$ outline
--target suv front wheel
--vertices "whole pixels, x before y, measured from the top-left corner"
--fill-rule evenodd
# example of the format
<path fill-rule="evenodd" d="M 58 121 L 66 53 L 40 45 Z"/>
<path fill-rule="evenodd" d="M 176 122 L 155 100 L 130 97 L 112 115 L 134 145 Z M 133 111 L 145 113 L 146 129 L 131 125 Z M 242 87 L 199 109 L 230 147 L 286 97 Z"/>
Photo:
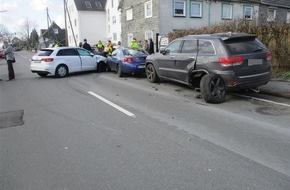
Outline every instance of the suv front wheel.
<path fill-rule="evenodd" d="M 155 68 L 153 64 L 148 64 L 146 67 L 146 75 L 149 82 L 154 83 L 155 83 L 159 81 L 159 78 L 156 72 Z"/>
<path fill-rule="evenodd" d="M 201 94 L 206 103 L 221 103 L 225 101 L 226 95 L 226 87 L 224 82 L 222 78 L 219 76 L 215 74 L 206 74 L 201 80 L 200 86 L 201 90 Z"/>

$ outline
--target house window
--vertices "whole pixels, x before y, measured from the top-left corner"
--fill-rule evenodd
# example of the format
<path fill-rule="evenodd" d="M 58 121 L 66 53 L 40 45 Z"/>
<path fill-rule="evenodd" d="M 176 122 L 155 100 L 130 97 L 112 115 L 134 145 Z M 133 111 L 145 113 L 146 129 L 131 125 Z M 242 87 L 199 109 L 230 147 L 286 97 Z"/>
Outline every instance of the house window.
<path fill-rule="evenodd" d="M 186 16 L 186 2 L 183 0 L 174 0 L 174 16 Z"/>
<path fill-rule="evenodd" d="M 53 28 L 54 34 L 59 34 L 59 32 L 57 28 L 55 28 L 54 30 Z"/>
<path fill-rule="evenodd" d="M 193 17 L 202 17 L 202 4 L 203 6 L 202 2 L 195 1 L 191 1 L 190 8 L 190 16 Z"/>
<path fill-rule="evenodd" d="M 74 8 L 72 4 L 68 6 L 70 7 L 68 8 L 69 12 L 73 12 Z"/>
<path fill-rule="evenodd" d="M 77 26 L 77 20 L 75 18 L 74 21 L 75 26 Z"/>
<path fill-rule="evenodd" d="M 127 43 L 128 47 L 130 47 L 130 43 L 133 39 L 133 33 L 129 33 L 127 36 L 127 41 L 128 39 Z"/>
<path fill-rule="evenodd" d="M 153 17 L 152 16 L 152 1 L 151 0 L 144 3 L 145 13 L 145 18 Z"/>
<path fill-rule="evenodd" d="M 287 18 L 286 22 L 289 23 L 290 23 L 290 12 L 287 12 Z"/>
<path fill-rule="evenodd" d="M 113 41 L 117 41 L 117 33 L 113 33 Z"/>
<path fill-rule="evenodd" d="M 96 1 L 95 4 L 97 8 L 103 8 L 102 4 L 101 3 Z"/>
<path fill-rule="evenodd" d="M 132 9 L 128 9 L 127 11 L 126 9 L 126 20 L 128 21 L 133 19 L 133 10 Z"/>
<path fill-rule="evenodd" d="M 107 9 L 107 20 L 110 21 L 110 9 Z"/>
<path fill-rule="evenodd" d="M 91 2 L 89 1 L 85 1 L 85 4 L 86 8 L 92 8 Z"/>
<path fill-rule="evenodd" d="M 114 0 L 111 0 L 111 6 L 112 4 L 111 8 L 114 8 Z"/>
<path fill-rule="evenodd" d="M 231 20 L 233 16 L 232 17 L 233 13 L 232 15 L 233 9 L 233 5 L 229 4 L 222 4 L 222 19 L 229 20 Z"/>
<path fill-rule="evenodd" d="M 153 39 L 153 31 L 145 31 L 145 39 L 147 39 L 147 40 L 151 38 Z"/>
<path fill-rule="evenodd" d="M 116 16 L 112 16 L 112 24 L 116 24 Z"/>
<path fill-rule="evenodd" d="M 270 22 L 274 22 L 276 18 L 276 9 L 270 8 L 267 10 L 267 21 Z"/>
<path fill-rule="evenodd" d="M 251 6 L 244 6 L 244 18 L 248 20 L 252 20 L 253 18 L 253 12 L 254 8 Z"/>

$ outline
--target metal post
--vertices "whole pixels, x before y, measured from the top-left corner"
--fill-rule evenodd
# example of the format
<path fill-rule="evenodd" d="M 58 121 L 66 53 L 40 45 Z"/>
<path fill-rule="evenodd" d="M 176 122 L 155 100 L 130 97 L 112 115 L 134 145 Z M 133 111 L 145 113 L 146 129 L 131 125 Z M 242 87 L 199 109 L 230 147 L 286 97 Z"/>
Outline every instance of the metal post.
<path fill-rule="evenodd" d="M 156 43 L 155 41 L 156 45 L 155 43 L 156 47 L 156 52 L 159 52 L 159 45 L 158 41 L 159 33 L 156 33 Z"/>

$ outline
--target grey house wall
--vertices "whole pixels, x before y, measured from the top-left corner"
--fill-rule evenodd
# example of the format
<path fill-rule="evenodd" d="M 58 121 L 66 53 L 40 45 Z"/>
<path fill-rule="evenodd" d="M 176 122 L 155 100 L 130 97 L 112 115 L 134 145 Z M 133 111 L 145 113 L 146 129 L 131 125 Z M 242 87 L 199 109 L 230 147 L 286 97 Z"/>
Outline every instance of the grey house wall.
<path fill-rule="evenodd" d="M 276 17 L 275 22 L 277 23 L 286 22 L 287 14 L 289 11 L 289 10 L 283 7 L 279 7 L 267 5 L 260 5 L 259 18 L 263 19 L 267 19 L 267 12 L 269 8 L 270 7 L 275 8 L 276 12 Z"/>
<path fill-rule="evenodd" d="M 275 7 L 277 11 L 276 17 L 276 21 L 286 21 L 287 14 L 290 10 L 290 0 L 231 0 L 227 1 L 211 0 L 201 0 L 203 8 L 201 18 L 191 18 L 189 12 L 189 6 L 190 0 L 187 0 L 186 17 L 177 17 L 173 15 L 173 0 L 152 0 L 153 8 L 153 18 L 145 18 L 144 5 L 148 0 L 122 0 L 122 16 L 121 20 L 122 24 L 122 40 L 124 45 L 128 44 L 128 34 L 132 33 L 134 37 L 139 40 L 143 40 L 145 36 L 145 31 L 153 30 L 154 41 L 155 43 L 155 34 L 158 33 L 162 35 L 165 35 L 175 30 L 191 29 L 210 26 L 224 21 L 222 18 L 222 3 L 229 3 L 233 5 L 233 18 L 243 18 L 244 14 L 244 6 L 252 6 L 254 9 L 254 19 L 265 17 L 267 19 L 267 12 L 269 7 Z M 126 21 L 126 10 L 132 7 L 133 13 L 133 20 L 129 21 Z"/>
<path fill-rule="evenodd" d="M 281 7 L 288 8 L 289 10 L 290 6 L 290 0 L 261 0 L 261 3 L 265 5 L 268 5 Z"/>
<path fill-rule="evenodd" d="M 122 33 L 121 35 L 123 44 L 125 47 L 128 43 L 128 34 L 132 33 L 134 38 L 143 42 L 145 38 L 145 31 L 152 31 L 153 33 L 153 41 L 155 41 L 155 34 L 160 31 L 159 30 L 159 0 L 153 0 L 152 2 L 153 16 L 149 18 L 145 18 L 145 12 L 144 3 L 148 1 L 149 0 L 124 0 L 122 6 L 122 12 L 121 17 L 122 27 L 121 25 Z M 130 9 L 131 7 L 133 10 L 133 19 L 129 21 L 126 20 L 126 10 Z"/>
<path fill-rule="evenodd" d="M 213 25 L 224 21 L 222 18 L 222 3 L 229 3 L 229 1 L 223 1 L 225 2 L 217 1 L 207 1 L 203 0 L 205 1 L 201 1 L 203 6 L 202 13 L 202 17 L 198 18 L 190 17 L 189 9 L 187 6 L 186 12 L 187 12 L 185 17 L 175 17 L 173 14 L 173 1 L 167 1 L 160 6 L 160 33 L 166 34 L 174 30 L 191 29 L 205 27 Z M 258 4 L 254 2 L 243 3 L 235 2 L 230 2 L 233 6 L 233 18 L 242 18 L 244 14 L 244 6 L 246 5 L 254 7 L 254 11 L 258 12 L 259 8 Z M 189 6 L 190 1 L 187 1 Z"/>

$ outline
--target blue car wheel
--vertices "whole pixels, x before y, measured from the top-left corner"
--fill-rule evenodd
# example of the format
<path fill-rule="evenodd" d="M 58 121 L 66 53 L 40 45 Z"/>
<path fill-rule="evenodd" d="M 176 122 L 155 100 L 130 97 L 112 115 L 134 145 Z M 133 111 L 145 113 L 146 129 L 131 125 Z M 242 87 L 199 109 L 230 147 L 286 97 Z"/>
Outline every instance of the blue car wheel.
<path fill-rule="evenodd" d="M 121 64 L 118 64 L 117 71 L 117 75 L 120 77 L 124 76 L 123 75 L 122 70 L 121 66 L 122 68 Z"/>

